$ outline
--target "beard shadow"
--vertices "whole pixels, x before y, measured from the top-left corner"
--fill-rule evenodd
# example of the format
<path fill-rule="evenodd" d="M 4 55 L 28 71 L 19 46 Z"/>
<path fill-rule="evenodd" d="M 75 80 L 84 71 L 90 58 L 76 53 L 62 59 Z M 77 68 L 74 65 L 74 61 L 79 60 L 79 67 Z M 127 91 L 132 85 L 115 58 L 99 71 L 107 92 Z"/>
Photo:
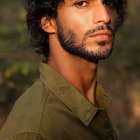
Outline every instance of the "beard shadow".
<path fill-rule="evenodd" d="M 99 60 L 103 60 L 109 57 L 111 54 L 113 50 L 114 37 L 113 38 L 112 46 L 109 50 L 108 48 L 104 49 L 102 48 L 105 46 L 110 43 L 108 41 L 104 41 L 98 42 L 97 43 L 101 48 L 95 51 L 89 51 L 86 47 L 85 43 L 84 43 L 88 36 L 93 33 L 98 31 L 107 29 L 108 30 L 112 32 L 113 36 L 114 36 L 115 36 L 115 32 L 109 27 L 99 26 L 95 29 L 90 30 L 86 32 L 83 39 L 81 44 L 77 45 L 76 46 L 77 42 L 78 39 L 76 33 L 72 30 L 63 26 L 60 22 L 58 18 L 57 17 L 56 22 L 58 29 L 58 33 L 57 35 L 60 43 L 63 49 L 69 53 L 73 55 L 77 56 L 86 60 L 89 62 L 94 63 L 98 63 Z"/>

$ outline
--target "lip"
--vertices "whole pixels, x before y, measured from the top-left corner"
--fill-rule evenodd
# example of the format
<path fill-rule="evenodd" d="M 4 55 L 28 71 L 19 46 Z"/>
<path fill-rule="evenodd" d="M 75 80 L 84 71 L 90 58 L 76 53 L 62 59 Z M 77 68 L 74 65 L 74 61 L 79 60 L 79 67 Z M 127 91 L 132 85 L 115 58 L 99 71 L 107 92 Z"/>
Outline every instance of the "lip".
<path fill-rule="evenodd" d="M 97 32 L 93 34 L 89 35 L 89 37 L 92 37 L 104 35 L 110 36 L 110 37 L 114 35 L 108 30 L 103 30 L 98 32 Z"/>

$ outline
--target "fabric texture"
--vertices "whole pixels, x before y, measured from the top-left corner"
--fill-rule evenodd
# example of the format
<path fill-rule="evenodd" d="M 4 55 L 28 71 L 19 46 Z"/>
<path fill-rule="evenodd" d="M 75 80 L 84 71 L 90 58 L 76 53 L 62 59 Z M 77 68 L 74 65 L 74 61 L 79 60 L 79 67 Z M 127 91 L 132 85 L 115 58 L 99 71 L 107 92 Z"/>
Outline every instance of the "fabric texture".
<path fill-rule="evenodd" d="M 40 67 L 40 77 L 33 86 L 32 86 L 18 99 L 13 108 L 6 122 L 0 132 L 0 140 L 117 140 L 116 134 L 113 128 L 108 116 L 108 112 L 109 104 L 111 99 L 109 95 L 105 93 L 101 86 L 97 82 L 96 86 L 95 97 L 100 107 L 98 108 L 94 106 L 80 93 L 63 77 L 54 69 L 45 63 L 41 62 Z"/>

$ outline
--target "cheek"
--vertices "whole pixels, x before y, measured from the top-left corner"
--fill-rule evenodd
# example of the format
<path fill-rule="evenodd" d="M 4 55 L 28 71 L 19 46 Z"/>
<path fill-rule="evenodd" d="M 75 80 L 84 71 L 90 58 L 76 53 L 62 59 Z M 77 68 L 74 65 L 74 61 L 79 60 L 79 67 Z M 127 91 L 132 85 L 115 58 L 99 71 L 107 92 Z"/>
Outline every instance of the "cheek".
<path fill-rule="evenodd" d="M 72 11 L 70 7 L 69 9 L 65 10 L 62 11 L 64 12 L 60 12 L 60 14 L 58 16 L 60 21 L 65 27 L 69 28 L 75 32 L 76 34 L 83 35 L 81 34 L 85 35 L 84 34 L 87 30 L 88 26 L 87 25 L 88 21 L 87 23 L 87 17 L 89 16 L 85 15 L 84 15 L 80 13 L 73 10 Z M 71 14 L 68 14 L 69 13 Z"/>

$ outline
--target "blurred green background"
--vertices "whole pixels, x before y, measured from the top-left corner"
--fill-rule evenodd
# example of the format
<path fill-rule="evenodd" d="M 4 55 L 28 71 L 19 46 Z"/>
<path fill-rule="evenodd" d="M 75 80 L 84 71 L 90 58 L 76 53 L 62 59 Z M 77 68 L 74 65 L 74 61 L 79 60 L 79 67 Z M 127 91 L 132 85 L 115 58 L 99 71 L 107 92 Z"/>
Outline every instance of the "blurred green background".
<path fill-rule="evenodd" d="M 114 127 L 118 134 L 119 140 L 140 140 L 140 0 L 128 0 L 128 14 L 126 22 L 121 26 L 116 35 L 114 51 L 110 58 L 104 61 L 101 61 L 98 68 L 98 80 L 104 88 L 109 95 L 113 98 L 110 109 L 110 117 L 113 123 Z M 25 4 L 25 0 L 16 0 L 12 1 L 8 0 L 0 0 L 0 130 L 9 113 L 18 97 L 39 78 L 39 72 L 38 70 L 39 62 L 44 58 L 36 55 L 32 49 L 29 48 L 28 41 L 28 35 L 26 27 L 26 19 L 25 21 L 26 11 L 24 10 Z"/>

